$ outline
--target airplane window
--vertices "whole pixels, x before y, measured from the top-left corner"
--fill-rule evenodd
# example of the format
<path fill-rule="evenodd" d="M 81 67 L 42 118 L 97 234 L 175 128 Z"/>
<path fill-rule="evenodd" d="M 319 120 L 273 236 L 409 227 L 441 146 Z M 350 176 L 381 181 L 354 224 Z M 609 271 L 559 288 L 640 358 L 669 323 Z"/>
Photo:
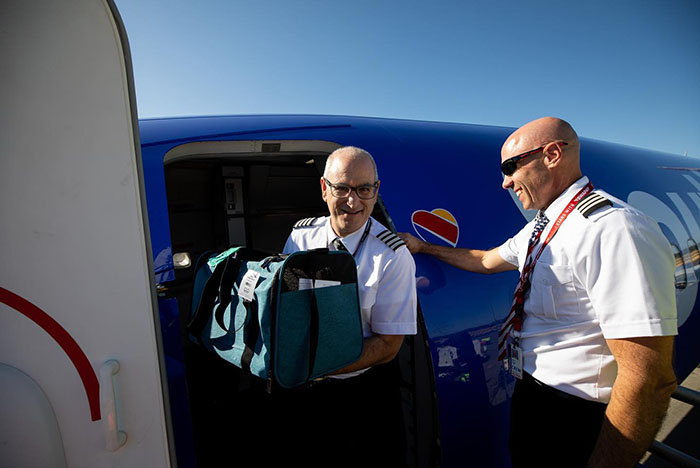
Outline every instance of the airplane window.
<path fill-rule="evenodd" d="M 683 290 L 687 285 L 687 278 L 683 256 L 680 250 L 677 246 L 672 244 L 672 246 L 675 262 L 675 283 L 676 289 Z"/>
<path fill-rule="evenodd" d="M 691 265 L 696 269 L 700 266 L 700 252 L 697 245 L 693 239 L 689 239 L 688 242 L 690 261 Z"/>

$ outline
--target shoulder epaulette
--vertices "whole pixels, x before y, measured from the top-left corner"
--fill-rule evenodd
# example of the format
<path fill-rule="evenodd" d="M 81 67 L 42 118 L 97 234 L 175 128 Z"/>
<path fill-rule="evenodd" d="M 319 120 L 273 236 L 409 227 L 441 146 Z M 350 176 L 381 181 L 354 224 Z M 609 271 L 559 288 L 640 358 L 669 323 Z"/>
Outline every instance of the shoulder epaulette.
<path fill-rule="evenodd" d="M 592 192 L 587 195 L 577 204 L 576 209 L 579 210 L 584 217 L 588 218 L 592 213 L 605 206 L 613 206 L 613 203 L 609 200 L 596 192 Z"/>
<path fill-rule="evenodd" d="M 376 237 L 394 251 L 401 247 L 405 245 L 405 242 L 397 235 L 393 233 L 387 229 L 378 234 Z"/>
<path fill-rule="evenodd" d="M 300 220 L 295 223 L 293 227 L 294 229 L 311 226 L 317 218 L 315 217 L 311 217 L 309 218 L 305 218 Z"/>

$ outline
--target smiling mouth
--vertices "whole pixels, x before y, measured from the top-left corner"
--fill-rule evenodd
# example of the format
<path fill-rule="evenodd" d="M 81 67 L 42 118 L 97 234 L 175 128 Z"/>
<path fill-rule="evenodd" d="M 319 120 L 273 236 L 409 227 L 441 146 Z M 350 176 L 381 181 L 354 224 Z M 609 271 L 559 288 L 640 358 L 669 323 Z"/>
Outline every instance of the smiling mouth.
<path fill-rule="evenodd" d="M 362 210 L 360 210 L 353 212 L 342 210 L 343 215 L 354 216 L 362 213 Z"/>

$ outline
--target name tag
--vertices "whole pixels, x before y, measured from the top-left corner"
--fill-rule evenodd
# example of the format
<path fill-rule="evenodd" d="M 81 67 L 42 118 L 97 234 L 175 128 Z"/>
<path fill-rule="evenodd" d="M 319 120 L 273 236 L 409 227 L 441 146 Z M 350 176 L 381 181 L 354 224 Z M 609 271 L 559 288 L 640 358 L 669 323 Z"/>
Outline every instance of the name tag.
<path fill-rule="evenodd" d="M 523 362 L 522 349 L 518 346 L 514 344 L 509 344 L 509 366 L 508 370 L 514 377 L 518 379 L 522 379 L 523 375 Z"/>

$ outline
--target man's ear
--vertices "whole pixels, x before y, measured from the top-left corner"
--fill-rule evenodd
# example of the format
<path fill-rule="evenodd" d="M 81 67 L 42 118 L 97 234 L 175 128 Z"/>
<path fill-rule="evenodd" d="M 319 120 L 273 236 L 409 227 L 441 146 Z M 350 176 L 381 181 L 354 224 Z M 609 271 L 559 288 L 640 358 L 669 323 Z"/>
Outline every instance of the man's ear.
<path fill-rule="evenodd" d="M 553 142 L 545 146 L 543 150 L 543 154 L 544 156 L 543 161 L 547 168 L 553 168 L 559 165 L 563 156 L 563 152 L 561 146 Z"/>
<path fill-rule="evenodd" d="M 322 199 L 325 201 L 327 201 L 327 191 L 328 187 L 326 185 L 324 177 L 321 177 L 320 180 L 321 187 L 322 193 Z"/>

